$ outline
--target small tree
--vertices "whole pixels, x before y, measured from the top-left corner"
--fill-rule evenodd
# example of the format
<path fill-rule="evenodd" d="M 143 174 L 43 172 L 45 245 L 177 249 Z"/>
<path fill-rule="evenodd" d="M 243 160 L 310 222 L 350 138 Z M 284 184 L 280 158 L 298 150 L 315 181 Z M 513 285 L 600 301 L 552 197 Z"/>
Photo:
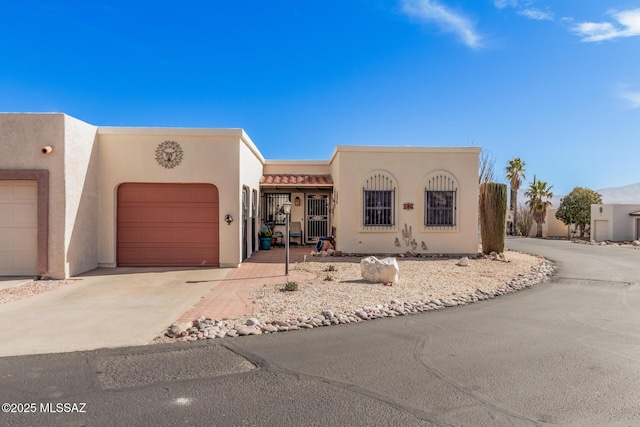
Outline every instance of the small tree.
<path fill-rule="evenodd" d="M 579 230 L 580 238 L 584 237 L 586 227 L 591 221 L 591 204 L 602 204 L 602 196 L 598 193 L 588 188 L 580 187 L 575 187 L 568 195 L 563 198 L 556 213 L 556 217 L 566 225 L 576 224 Z"/>
<path fill-rule="evenodd" d="M 487 254 L 491 252 L 504 252 L 506 225 L 507 193 L 507 188 L 506 184 L 492 183 L 482 183 L 480 187 L 479 207 L 481 227 L 482 252 Z"/>
<path fill-rule="evenodd" d="M 528 199 L 527 204 L 533 217 L 533 218 L 537 225 L 536 237 L 542 237 L 542 225 L 545 221 L 547 209 L 551 204 L 550 199 L 554 196 L 551 190 L 552 186 L 548 186 L 547 182 L 534 179 L 525 193 L 525 195 Z"/>
<path fill-rule="evenodd" d="M 528 237 L 534 222 L 533 217 L 530 210 L 524 205 L 520 204 L 518 208 L 519 214 L 517 220 L 515 224 L 516 230 L 516 234 L 522 235 Z"/>
<path fill-rule="evenodd" d="M 489 151 L 482 150 L 479 159 L 479 184 L 490 182 L 493 182 L 495 179 L 494 169 L 496 160 L 492 153 Z"/>

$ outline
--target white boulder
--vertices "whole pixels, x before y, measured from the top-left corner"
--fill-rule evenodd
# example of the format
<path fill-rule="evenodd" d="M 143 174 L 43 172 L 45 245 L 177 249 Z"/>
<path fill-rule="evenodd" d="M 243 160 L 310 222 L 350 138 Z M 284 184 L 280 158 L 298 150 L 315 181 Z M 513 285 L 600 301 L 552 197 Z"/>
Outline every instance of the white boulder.
<path fill-rule="evenodd" d="M 399 268 L 396 258 L 389 258 L 379 259 L 373 256 L 362 259 L 360 263 L 362 278 L 367 281 L 380 283 L 389 282 L 394 283 L 399 280 Z"/>
<path fill-rule="evenodd" d="M 469 266 L 469 258 L 467 257 L 462 257 L 457 263 L 458 266 Z"/>

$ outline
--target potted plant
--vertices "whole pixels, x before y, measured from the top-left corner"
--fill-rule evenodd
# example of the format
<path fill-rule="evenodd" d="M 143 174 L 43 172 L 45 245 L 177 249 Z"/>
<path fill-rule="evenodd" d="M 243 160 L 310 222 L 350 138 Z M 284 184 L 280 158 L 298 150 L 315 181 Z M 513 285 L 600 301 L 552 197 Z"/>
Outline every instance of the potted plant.
<path fill-rule="evenodd" d="M 271 246 L 271 242 L 272 240 L 273 234 L 269 228 L 265 226 L 259 231 L 260 249 L 267 250 L 269 250 Z"/>

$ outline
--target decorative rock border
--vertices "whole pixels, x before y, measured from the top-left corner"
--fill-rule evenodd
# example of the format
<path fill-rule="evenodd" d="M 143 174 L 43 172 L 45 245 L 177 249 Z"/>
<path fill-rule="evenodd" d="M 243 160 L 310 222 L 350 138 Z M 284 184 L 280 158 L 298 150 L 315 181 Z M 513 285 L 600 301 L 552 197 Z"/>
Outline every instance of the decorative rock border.
<path fill-rule="evenodd" d="M 570 241 L 573 243 L 582 244 L 597 246 L 609 246 L 616 247 L 620 246 L 625 247 L 633 247 L 636 249 L 640 249 L 640 240 L 628 241 L 617 241 L 619 242 L 612 241 L 608 241 L 597 242 L 594 240 L 587 241 L 583 240 L 575 239 Z"/>
<path fill-rule="evenodd" d="M 470 304 L 521 290 L 543 282 L 554 273 L 555 269 L 552 263 L 546 259 L 533 266 L 530 273 L 520 275 L 492 292 L 485 292 L 479 289 L 472 294 L 439 299 L 429 299 L 411 302 L 401 301 L 394 299 L 388 304 L 379 304 L 374 307 L 363 307 L 344 313 L 335 313 L 331 310 L 324 310 L 320 313 L 311 317 L 300 316 L 296 319 L 285 321 L 277 320 L 264 323 L 255 318 L 250 318 L 243 324 L 238 324 L 236 320 L 217 320 L 201 316 L 192 322 L 180 323 L 174 323 L 164 331 L 164 336 L 179 342 L 184 342 L 219 338 L 255 335 L 304 329 L 310 329 L 325 326 L 354 323 L 359 323 L 370 320 L 414 314 L 422 312 L 439 310 L 444 308 Z"/>

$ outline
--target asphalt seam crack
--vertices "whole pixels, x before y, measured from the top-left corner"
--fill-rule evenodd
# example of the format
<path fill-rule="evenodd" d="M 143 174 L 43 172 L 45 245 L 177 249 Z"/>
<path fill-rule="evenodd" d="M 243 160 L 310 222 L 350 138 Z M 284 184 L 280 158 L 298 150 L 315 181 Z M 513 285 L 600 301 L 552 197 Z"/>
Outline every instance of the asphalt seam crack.
<path fill-rule="evenodd" d="M 388 396 L 372 390 L 367 389 L 358 385 L 316 375 L 309 374 L 280 366 L 250 351 L 231 344 L 226 344 L 225 347 L 239 356 L 243 357 L 252 363 L 267 371 L 284 373 L 295 377 L 299 379 L 308 379 L 322 382 L 331 386 L 347 390 L 373 399 L 386 404 L 389 406 L 410 414 L 422 421 L 426 421 L 438 426 L 455 426 L 440 419 L 434 414 L 413 406 L 406 402 L 400 402 Z"/>

